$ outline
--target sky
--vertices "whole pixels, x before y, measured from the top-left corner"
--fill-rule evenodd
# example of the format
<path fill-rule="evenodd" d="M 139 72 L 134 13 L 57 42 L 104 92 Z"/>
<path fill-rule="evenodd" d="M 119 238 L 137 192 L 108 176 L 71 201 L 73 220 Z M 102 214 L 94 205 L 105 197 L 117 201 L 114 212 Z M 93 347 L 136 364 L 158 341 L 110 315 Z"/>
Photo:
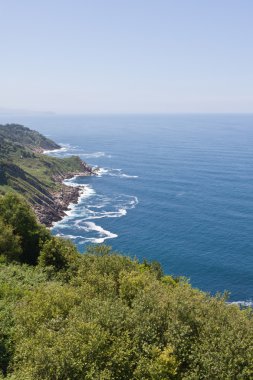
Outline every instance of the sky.
<path fill-rule="evenodd" d="M 19 112 L 52 112 L 61 114 L 110 113 L 124 113 L 253 112 L 253 0 L 66 0 L 0 0 L 0 112 L 14 111 Z"/>

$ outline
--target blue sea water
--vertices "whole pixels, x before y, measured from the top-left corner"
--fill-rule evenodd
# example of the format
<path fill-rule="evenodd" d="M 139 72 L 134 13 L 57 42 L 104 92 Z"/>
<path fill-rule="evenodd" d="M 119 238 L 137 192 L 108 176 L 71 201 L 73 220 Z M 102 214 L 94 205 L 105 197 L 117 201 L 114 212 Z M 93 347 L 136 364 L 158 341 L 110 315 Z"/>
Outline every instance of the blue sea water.
<path fill-rule="evenodd" d="M 86 116 L 0 117 L 0 122 L 18 122 L 43 133 L 64 146 L 61 151 L 51 153 L 59 157 L 77 154 L 89 164 L 100 168 L 99 176 L 76 178 L 68 184 L 84 184 L 83 194 L 79 203 L 70 210 L 67 217 L 55 225 L 52 233 L 70 237 L 83 253 L 87 244 L 105 242 L 117 250 L 140 259 L 157 260 L 161 263 L 166 273 L 189 277 L 193 286 L 212 293 L 227 291 L 231 292 L 231 301 L 244 301 L 253 299 L 253 115 L 130 115 L 126 116 Z"/>

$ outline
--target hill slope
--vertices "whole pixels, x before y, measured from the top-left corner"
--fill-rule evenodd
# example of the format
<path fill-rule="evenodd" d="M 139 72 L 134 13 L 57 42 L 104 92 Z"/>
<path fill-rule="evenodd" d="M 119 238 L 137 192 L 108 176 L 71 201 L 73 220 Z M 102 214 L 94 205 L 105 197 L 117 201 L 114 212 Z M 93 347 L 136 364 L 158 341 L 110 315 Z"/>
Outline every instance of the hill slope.
<path fill-rule="evenodd" d="M 106 246 L 88 247 L 86 254 L 80 254 L 70 241 L 51 236 L 48 230 L 38 223 L 26 202 L 16 195 L 9 194 L 0 198 L 0 379 L 17 380 L 167 380 L 253 380 L 253 310 L 241 310 L 237 305 L 227 305 L 223 296 L 214 297 L 193 288 L 183 279 L 164 275 L 159 263 L 139 262 L 113 252 Z"/>
<path fill-rule="evenodd" d="M 60 149 L 59 145 L 37 132 L 16 124 L 8 124 L 6 125 L 0 125 L 0 194 L 4 194 L 8 191 L 13 191 L 24 195 L 31 205 L 36 213 L 39 220 L 48 226 L 62 217 L 69 204 L 77 201 L 80 189 L 66 186 L 61 182 L 65 178 L 69 178 L 75 175 L 92 175 L 92 169 L 82 161 L 79 157 L 75 156 L 61 159 L 44 155 L 42 150 L 47 150 Z"/>
<path fill-rule="evenodd" d="M 59 149 L 61 147 L 50 139 L 49 139 L 38 132 L 18 124 L 7 124 L 5 125 L 0 125 L 0 138 L 11 141 L 13 143 L 20 144 L 27 147 L 34 148 L 42 150 Z"/>

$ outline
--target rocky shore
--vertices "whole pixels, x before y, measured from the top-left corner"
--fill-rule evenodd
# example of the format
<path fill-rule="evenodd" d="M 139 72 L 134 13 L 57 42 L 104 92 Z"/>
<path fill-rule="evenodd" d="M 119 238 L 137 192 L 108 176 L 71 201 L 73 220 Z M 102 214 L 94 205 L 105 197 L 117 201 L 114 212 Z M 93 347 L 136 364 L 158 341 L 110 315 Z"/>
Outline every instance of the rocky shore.
<path fill-rule="evenodd" d="M 84 163 L 83 164 L 83 172 L 74 172 L 68 173 L 64 175 L 58 175 L 53 177 L 55 183 L 59 185 L 59 191 L 50 191 L 48 196 L 46 200 L 32 205 L 33 208 L 37 217 L 40 222 L 48 227 L 52 227 L 53 223 L 59 221 L 65 216 L 70 204 L 73 203 L 77 203 L 81 192 L 84 188 L 77 186 L 69 186 L 64 184 L 63 181 L 74 177 L 96 175 L 96 171 Z"/>
<path fill-rule="evenodd" d="M 59 191 L 55 191 L 50 193 L 50 197 L 46 201 L 39 203 L 33 204 L 32 206 L 38 219 L 40 223 L 44 224 L 48 227 L 51 227 L 53 223 L 59 221 L 65 216 L 69 206 L 72 203 L 77 203 L 82 189 L 81 187 L 74 187 L 65 185 L 61 181 L 61 187 Z M 71 173 L 70 175 L 64 178 L 65 179 L 70 178 L 74 176 L 85 176 L 91 174 L 83 173 Z"/>

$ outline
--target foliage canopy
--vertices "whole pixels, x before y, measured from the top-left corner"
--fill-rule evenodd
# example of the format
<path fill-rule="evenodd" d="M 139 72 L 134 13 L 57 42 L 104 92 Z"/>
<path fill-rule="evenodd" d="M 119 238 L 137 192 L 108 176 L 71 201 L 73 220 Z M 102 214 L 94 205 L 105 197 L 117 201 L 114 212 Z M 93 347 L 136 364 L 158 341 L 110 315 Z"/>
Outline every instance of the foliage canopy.
<path fill-rule="evenodd" d="M 11 380 L 68 380 L 72 379 L 155 380 L 176 379 L 187 380 L 208 379 L 212 380 L 253 379 L 253 317 L 251 309 L 240 310 L 237 305 L 228 305 L 221 296 L 213 297 L 192 287 L 185 281 L 163 274 L 161 268 L 157 263 L 140 262 L 114 252 L 107 246 L 88 247 L 86 254 L 80 255 L 69 241 L 53 237 L 39 225 L 22 199 L 10 195 L 0 199 L 1 221 L 0 244 L 3 259 L 0 264 L 0 362 L 2 377 Z"/>

